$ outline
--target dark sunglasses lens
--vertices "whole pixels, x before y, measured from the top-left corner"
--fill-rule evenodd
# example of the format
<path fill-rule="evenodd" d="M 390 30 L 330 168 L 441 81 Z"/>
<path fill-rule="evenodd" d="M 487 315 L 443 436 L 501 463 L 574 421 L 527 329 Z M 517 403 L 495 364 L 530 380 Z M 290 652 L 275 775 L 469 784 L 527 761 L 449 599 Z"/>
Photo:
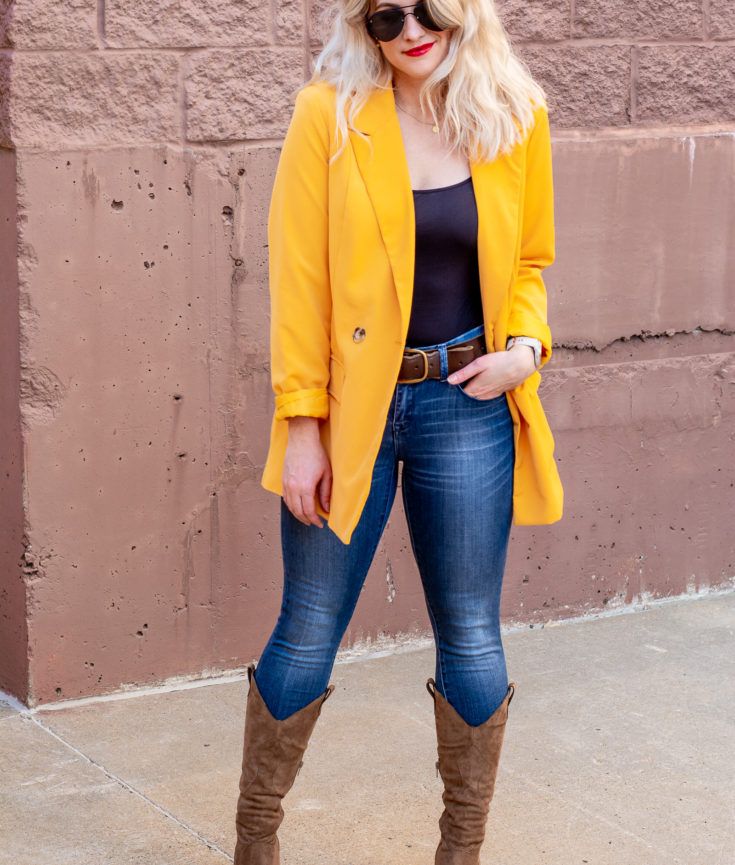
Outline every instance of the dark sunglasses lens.
<path fill-rule="evenodd" d="M 393 9 L 374 13 L 367 21 L 367 29 L 371 36 L 383 42 L 391 41 L 399 35 L 403 27 L 404 16 L 401 10 L 397 9 Z"/>
<path fill-rule="evenodd" d="M 414 15 L 421 26 L 426 29 L 436 32 L 440 32 L 443 28 L 434 21 L 425 5 L 419 3 L 414 10 Z"/>

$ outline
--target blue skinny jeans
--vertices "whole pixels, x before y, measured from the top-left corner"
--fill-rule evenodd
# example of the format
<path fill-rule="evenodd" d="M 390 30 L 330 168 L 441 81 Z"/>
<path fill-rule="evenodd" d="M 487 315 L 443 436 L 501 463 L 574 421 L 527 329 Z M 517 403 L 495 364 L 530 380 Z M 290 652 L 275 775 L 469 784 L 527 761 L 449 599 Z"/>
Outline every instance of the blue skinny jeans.
<path fill-rule="evenodd" d="M 480 725 L 492 715 L 506 696 L 508 682 L 499 621 L 500 598 L 512 512 L 514 448 L 512 424 L 505 395 L 484 402 L 447 383 L 446 346 L 483 332 L 480 327 L 439 346 L 443 379 L 396 386 L 373 474 L 369 496 L 349 545 L 344 545 L 328 527 L 306 526 L 294 518 L 283 503 L 281 521 L 284 580 L 282 608 L 276 626 L 254 673 L 261 695 L 274 718 L 285 719 L 311 702 L 326 689 L 338 647 L 350 620 L 391 509 L 397 488 L 399 461 L 403 463 L 401 487 L 413 551 L 418 566 L 436 645 L 436 687 L 469 725 Z"/>

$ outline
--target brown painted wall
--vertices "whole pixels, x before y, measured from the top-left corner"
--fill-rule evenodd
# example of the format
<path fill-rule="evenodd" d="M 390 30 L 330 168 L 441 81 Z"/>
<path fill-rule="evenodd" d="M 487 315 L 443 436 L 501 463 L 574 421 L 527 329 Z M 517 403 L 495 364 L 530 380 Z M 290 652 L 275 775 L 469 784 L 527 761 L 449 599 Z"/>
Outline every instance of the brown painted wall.
<path fill-rule="evenodd" d="M 34 580 L 35 575 L 24 560 L 24 527 L 22 473 L 23 460 L 20 415 L 18 263 L 16 188 L 16 155 L 8 150 L 0 150 L 0 660 L 0 688 L 17 695 L 25 695 L 28 677 L 28 636 L 26 618 L 26 585 Z"/>
<path fill-rule="evenodd" d="M 7 12 L 0 38 L 0 160 L 3 217 L 0 268 L 11 302 L 2 306 L 2 435 L 15 444 L 3 453 L 1 582 L 5 622 L 0 640 L 1 686 L 34 703 L 237 666 L 259 654 L 281 599 L 277 503 L 259 487 L 272 404 L 268 377 L 265 213 L 292 92 L 304 79 L 317 42 L 320 7 L 295 0 L 158 3 L 18 0 Z M 508 620 L 531 622 L 730 583 L 735 566 L 728 514 L 733 512 L 735 386 L 735 180 L 735 12 L 729 0 L 682 0 L 668 4 L 614 0 L 505 0 L 502 8 L 520 51 L 548 89 L 553 120 L 559 256 L 548 277 L 556 350 L 542 384 L 567 493 L 566 518 L 554 527 L 515 530 L 502 609 Z M 348 641 L 421 631 L 428 627 L 402 515 L 396 507 L 348 635 Z"/>

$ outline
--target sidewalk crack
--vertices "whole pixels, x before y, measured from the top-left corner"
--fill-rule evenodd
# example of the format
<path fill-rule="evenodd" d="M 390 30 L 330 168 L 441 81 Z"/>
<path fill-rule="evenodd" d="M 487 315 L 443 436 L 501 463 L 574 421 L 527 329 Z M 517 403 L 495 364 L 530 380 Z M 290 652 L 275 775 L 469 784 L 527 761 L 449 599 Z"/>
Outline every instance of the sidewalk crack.
<path fill-rule="evenodd" d="M 22 712 L 20 717 L 26 721 L 30 721 L 54 738 L 83 760 L 101 772 L 108 778 L 139 798 L 159 813 L 175 823 L 210 849 L 224 857 L 228 862 L 233 862 L 233 857 L 224 851 L 214 842 L 206 838 L 175 815 L 155 802 L 143 793 L 77 748 L 40 720 L 36 715 L 29 712 Z"/>

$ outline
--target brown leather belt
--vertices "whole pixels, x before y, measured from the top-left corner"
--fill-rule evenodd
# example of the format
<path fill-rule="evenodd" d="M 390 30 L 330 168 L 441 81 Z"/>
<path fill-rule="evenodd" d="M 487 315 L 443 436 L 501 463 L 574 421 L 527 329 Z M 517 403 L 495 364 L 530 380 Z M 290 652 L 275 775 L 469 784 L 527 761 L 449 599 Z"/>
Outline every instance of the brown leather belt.
<path fill-rule="evenodd" d="M 427 379 L 442 379 L 439 349 L 428 350 L 405 348 L 397 382 L 403 384 L 419 383 Z M 484 336 L 479 336 L 473 339 L 447 347 L 448 374 L 455 372 L 468 364 L 476 358 L 486 353 Z"/>

